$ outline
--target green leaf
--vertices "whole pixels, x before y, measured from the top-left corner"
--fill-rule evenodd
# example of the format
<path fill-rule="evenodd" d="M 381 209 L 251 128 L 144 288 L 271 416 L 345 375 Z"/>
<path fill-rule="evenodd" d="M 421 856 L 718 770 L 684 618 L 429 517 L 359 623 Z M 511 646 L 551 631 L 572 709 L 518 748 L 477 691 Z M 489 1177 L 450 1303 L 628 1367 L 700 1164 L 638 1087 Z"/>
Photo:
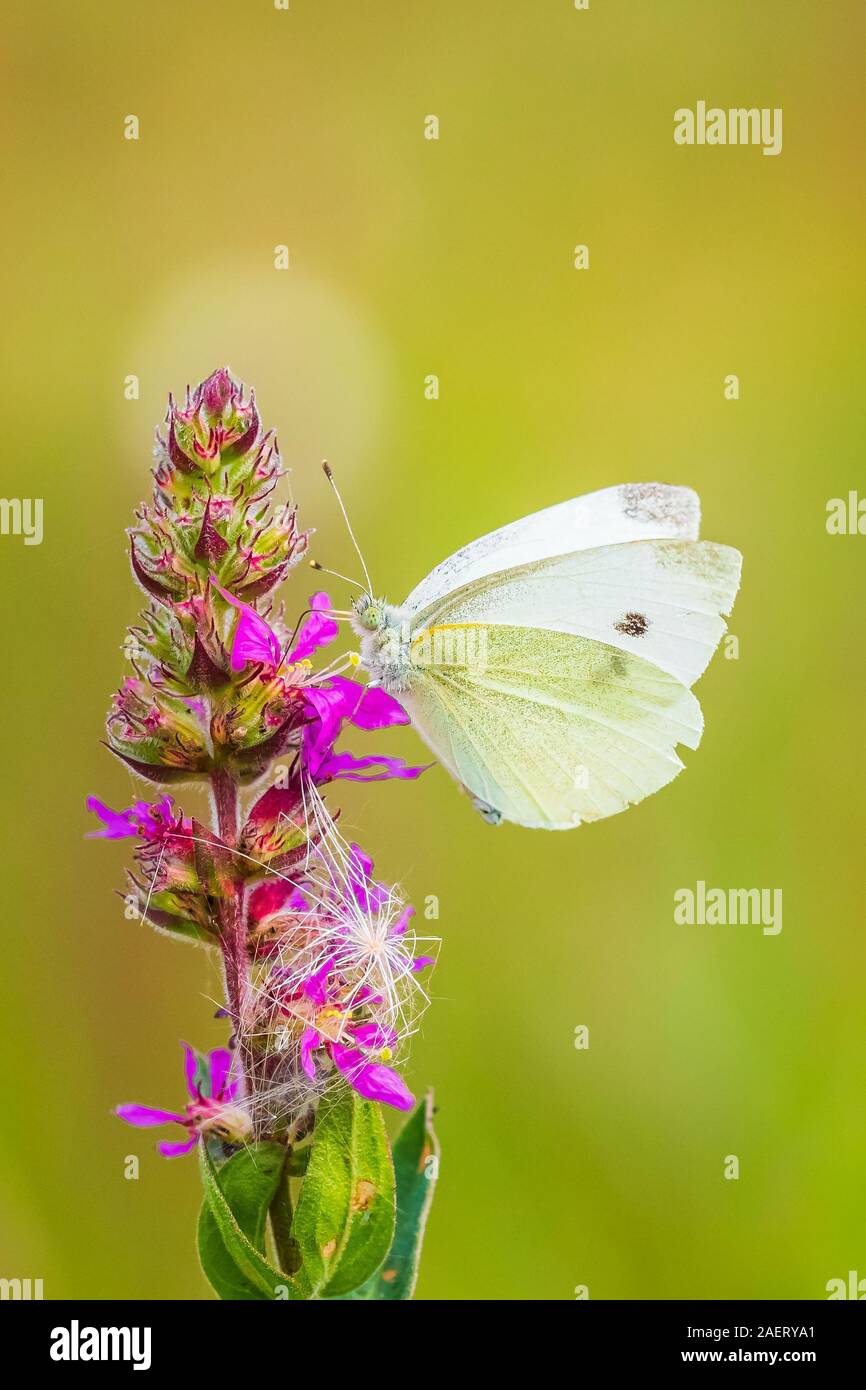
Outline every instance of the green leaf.
<path fill-rule="evenodd" d="M 166 913 L 160 913 L 149 910 L 140 917 L 161 934 L 177 940 L 199 944 L 213 945 L 216 940 L 215 934 L 207 931 L 196 923 L 177 917 L 172 917 Z"/>
<path fill-rule="evenodd" d="M 300 1248 L 303 1264 L 296 1280 L 307 1298 L 326 1298 L 347 1295 L 369 1278 L 384 1261 L 393 1239 L 395 1182 L 393 1163 L 380 1105 L 360 1098 L 354 1090 L 344 1085 L 333 1099 L 327 1097 L 320 1105 L 311 1155 L 295 1216 L 293 1234 Z"/>
<path fill-rule="evenodd" d="M 263 1254 L 268 1210 L 283 1174 L 285 1150 L 281 1144 L 263 1143 L 238 1151 L 217 1171 L 205 1143 L 199 1146 L 205 1199 L 199 1219 L 198 1246 L 203 1271 L 221 1298 L 238 1300 L 295 1299 L 302 1297 L 289 1276 L 272 1267 Z"/>
<path fill-rule="evenodd" d="M 430 1092 L 408 1121 L 395 1142 L 393 1153 L 396 1181 L 396 1223 L 394 1239 L 388 1256 L 380 1269 L 348 1298 L 355 1300 L 409 1300 L 414 1292 L 424 1232 L 438 1174 L 439 1146 L 432 1124 L 433 1096 Z"/>

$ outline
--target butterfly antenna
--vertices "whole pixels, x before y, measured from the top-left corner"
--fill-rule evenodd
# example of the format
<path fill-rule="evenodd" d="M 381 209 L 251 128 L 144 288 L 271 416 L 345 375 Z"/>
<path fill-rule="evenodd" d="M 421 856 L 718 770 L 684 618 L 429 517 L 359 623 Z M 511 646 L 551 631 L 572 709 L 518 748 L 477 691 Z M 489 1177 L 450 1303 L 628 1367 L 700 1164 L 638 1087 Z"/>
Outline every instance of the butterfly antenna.
<path fill-rule="evenodd" d="M 334 491 L 352 542 L 360 561 L 367 585 L 367 592 L 372 600 L 373 595 L 372 586 L 368 570 L 364 558 L 348 517 L 347 511 L 329 465 L 327 461 L 323 461 L 322 465 L 325 475 Z"/>
<path fill-rule="evenodd" d="M 361 588 L 362 586 L 357 581 L 353 580 L 339 572 L 324 566 L 316 560 L 312 560 L 308 563 L 313 570 L 333 576 L 355 588 Z"/>

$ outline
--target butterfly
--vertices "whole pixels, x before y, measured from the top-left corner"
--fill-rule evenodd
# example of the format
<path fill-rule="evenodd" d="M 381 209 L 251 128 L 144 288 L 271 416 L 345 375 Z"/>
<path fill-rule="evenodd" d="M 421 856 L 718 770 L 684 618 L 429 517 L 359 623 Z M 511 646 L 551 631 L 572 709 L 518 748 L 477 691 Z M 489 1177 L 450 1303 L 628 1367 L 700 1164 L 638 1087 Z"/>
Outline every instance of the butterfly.
<path fill-rule="evenodd" d="M 616 486 L 567 501 L 509 524 L 467 545 L 436 567 L 399 606 L 364 592 L 352 605 L 352 623 L 360 638 L 360 659 L 372 682 L 399 698 L 419 733 L 488 821 L 562 830 L 618 813 L 669 783 L 683 767 L 675 747 L 697 748 L 704 727 L 700 706 L 691 688 L 705 669 L 723 634 L 740 583 L 741 555 L 732 547 L 699 540 L 700 504 L 694 490 L 650 482 Z"/>

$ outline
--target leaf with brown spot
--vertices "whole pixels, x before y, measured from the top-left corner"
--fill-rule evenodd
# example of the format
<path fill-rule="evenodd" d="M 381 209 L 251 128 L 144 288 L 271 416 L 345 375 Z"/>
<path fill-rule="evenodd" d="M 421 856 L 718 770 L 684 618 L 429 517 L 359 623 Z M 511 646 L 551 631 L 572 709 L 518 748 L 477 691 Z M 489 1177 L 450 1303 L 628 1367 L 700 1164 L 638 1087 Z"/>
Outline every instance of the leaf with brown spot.
<path fill-rule="evenodd" d="M 436 1181 L 436 1169 L 428 1164 L 432 1156 L 438 1163 L 439 1147 L 432 1125 L 433 1104 L 431 1092 L 406 1123 L 395 1143 L 393 1152 L 396 1181 L 396 1220 L 394 1240 L 383 1267 L 362 1286 L 346 1296 L 350 1300 L 409 1300 L 414 1292 L 424 1231 Z"/>
<path fill-rule="evenodd" d="M 395 1222 L 394 1171 L 388 1139 L 380 1106 L 357 1095 L 345 1084 L 332 1097 L 326 1096 L 320 1107 L 310 1159 L 299 1198 L 292 1232 L 301 1252 L 302 1266 L 296 1277 L 307 1298 L 343 1298 L 371 1278 L 384 1261 L 392 1242 Z"/>
<path fill-rule="evenodd" d="M 369 1209 L 376 1195 L 376 1186 L 367 1179 L 360 1179 L 355 1186 L 352 1198 L 351 1207 L 352 1212 L 362 1212 Z"/>

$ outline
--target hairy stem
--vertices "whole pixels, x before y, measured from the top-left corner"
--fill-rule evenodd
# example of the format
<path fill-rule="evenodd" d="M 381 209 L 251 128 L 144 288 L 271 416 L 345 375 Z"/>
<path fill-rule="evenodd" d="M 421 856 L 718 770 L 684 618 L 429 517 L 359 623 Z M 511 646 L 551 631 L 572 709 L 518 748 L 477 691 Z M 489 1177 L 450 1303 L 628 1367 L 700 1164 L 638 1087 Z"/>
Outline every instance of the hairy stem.
<path fill-rule="evenodd" d="M 285 1167 L 269 1210 L 271 1230 L 280 1268 L 287 1274 L 294 1274 L 302 1264 L 298 1243 L 292 1234 L 293 1212 L 289 1173 L 291 1149 L 287 1147 Z"/>
<path fill-rule="evenodd" d="M 242 1069 L 245 1093 L 251 1097 L 254 1090 L 254 1078 L 245 1026 L 246 1007 L 249 987 L 249 959 L 247 945 L 247 926 L 242 882 L 229 884 L 229 890 L 219 902 L 219 915 L 227 1004 L 234 1027 L 236 1050 Z M 216 813 L 216 829 L 221 839 L 231 848 L 237 844 L 239 832 L 239 808 L 237 784 L 232 774 L 223 769 L 218 769 L 212 773 L 212 787 Z"/>

